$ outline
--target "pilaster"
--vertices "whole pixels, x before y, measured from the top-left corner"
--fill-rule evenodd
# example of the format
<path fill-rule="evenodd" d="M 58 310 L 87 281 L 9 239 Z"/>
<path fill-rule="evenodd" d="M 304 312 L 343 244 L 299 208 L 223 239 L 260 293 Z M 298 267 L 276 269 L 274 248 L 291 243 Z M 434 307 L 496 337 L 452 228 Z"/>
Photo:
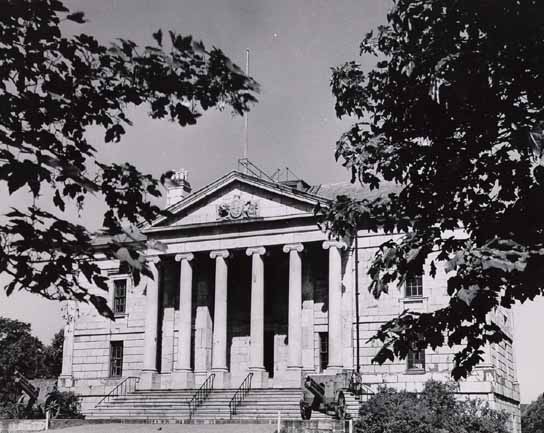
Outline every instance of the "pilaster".
<path fill-rule="evenodd" d="M 157 266 L 160 261 L 160 257 L 152 257 L 147 259 L 147 262 L 153 275 L 153 279 L 149 278 L 146 290 L 146 308 L 145 323 L 144 346 L 144 364 L 139 384 L 139 388 L 144 389 L 149 389 L 153 387 L 153 378 L 157 373 L 157 349 L 158 315 L 158 294 L 159 274 Z"/>
<path fill-rule="evenodd" d="M 74 385 L 73 370 L 73 356 L 74 344 L 75 322 L 77 311 L 75 304 L 75 301 L 65 301 L 66 322 L 64 332 L 62 367 L 61 374 L 59 377 L 59 386 L 61 389 L 72 388 Z"/>

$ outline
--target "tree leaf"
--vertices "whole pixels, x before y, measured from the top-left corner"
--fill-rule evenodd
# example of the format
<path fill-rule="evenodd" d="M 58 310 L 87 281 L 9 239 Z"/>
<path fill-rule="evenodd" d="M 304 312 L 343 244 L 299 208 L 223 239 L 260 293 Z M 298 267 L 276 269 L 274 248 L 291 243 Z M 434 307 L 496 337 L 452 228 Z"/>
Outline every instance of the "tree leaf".
<path fill-rule="evenodd" d="M 65 17 L 69 20 L 82 24 L 86 22 L 87 20 L 84 19 L 84 13 L 82 12 L 77 12 L 69 14 Z"/>
<path fill-rule="evenodd" d="M 162 31 L 160 28 L 158 31 L 152 34 L 153 37 L 159 46 L 162 47 Z"/>

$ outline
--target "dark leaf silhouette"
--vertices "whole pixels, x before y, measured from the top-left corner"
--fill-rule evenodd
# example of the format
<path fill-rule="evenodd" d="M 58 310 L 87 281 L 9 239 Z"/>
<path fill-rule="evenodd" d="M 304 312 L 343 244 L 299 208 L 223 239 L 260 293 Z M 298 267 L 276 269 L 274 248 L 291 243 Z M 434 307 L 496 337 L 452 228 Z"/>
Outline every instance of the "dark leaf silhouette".
<path fill-rule="evenodd" d="M 108 47 L 89 34 L 65 34 L 60 22 L 67 20 L 80 24 L 86 22 L 82 12 L 71 13 L 61 0 L 4 0 L 0 17 L 0 59 L 0 87 L 11 91 L 0 93 L 1 106 L 10 109 L 0 109 L 0 142 L 0 182 L 5 183 L 10 194 L 28 194 L 30 207 L 9 210 L 0 229 L 0 273 L 7 278 L 5 293 L 24 290 L 57 300 L 70 299 L 91 303 L 104 317 L 114 317 L 104 297 L 88 291 L 91 285 L 107 292 L 107 280 L 95 263 L 96 254 L 100 254 L 120 265 L 128 264 L 136 280 L 142 275 L 153 278 L 145 261 L 145 251 L 150 247 L 139 229 L 165 213 L 150 200 L 161 195 L 159 180 L 127 163 L 106 163 L 98 159 L 96 149 L 87 141 L 86 130 L 90 125 L 104 128 L 106 143 L 121 141 L 132 124 L 129 115 L 131 106 L 145 106 L 152 118 L 169 120 L 181 126 L 194 125 L 204 111 L 212 107 L 229 106 L 235 114 L 243 114 L 256 101 L 257 85 L 253 79 L 228 72 L 231 62 L 217 47 L 207 52 L 203 44 L 193 42 L 192 37 L 169 32 L 171 45 L 165 49 L 161 29 L 152 35 L 158 46 L 141 49 L 132 41 L 121 37 Z M 85 212 L 89 194 L 107 205 L 99 233 L 92 233 L 70 219 L 70 212 Z M 40 208 L 41 200 L 49 198 L 55 213 Z"/>
<path fill-rule="evenodd" d="M 394 0 L 386 23 L 366 35 L 360 46 L 362 55 L 377 56 L 376 66 L 369 70 L 352 61 L 333 69 L 331 87 L 336 100 L 335 110 L 339 117 L 351 116 L 356 123 L 338 139 L 335 157 L 348 170 L 351 180 L 370 190 L 390 191 L 374 200 L 356 200 L 339 196 L 333 204 L 316 209 L 322 228 L 339 237 L 353 236 L 356 229 L 404 234 L 379 248 L 369 269 L 371 293 L 377 297 L 387 294 L 391 285 L 401 285 L 412 276 L 427 273 L 433 277 L 443 270 L 447 273 L 449 304 L 435 311 L 419 315 L 405 313 L 383 325 L 374 339 L 384 344 L 374 361 L 382 363 L 392 355 L 404 358 L 411 344 L 434 348 L 445 344 L 456 349 L 454 378 L 466 377 L 482 359 L 481 350 L 488 344 L 504 341 L 509 336 L 494 329 L 497 315 L 517 302 L 524 302 L 544 293 L 544 192 L 543 127 L 544 39 L 535 36 L 544 32 L 540 1 L 463 2 L 444 0 L 421 2 Z"/>
<path fill-rule="evenodd" d="M 86 21 L 84 18 L 84 13 L 82 12 L 74 12 L 76 13 L 69 14 L 65 17 L 68 19 L 77 23 L 81 23 L 80 24 L 87 22 Z"/>

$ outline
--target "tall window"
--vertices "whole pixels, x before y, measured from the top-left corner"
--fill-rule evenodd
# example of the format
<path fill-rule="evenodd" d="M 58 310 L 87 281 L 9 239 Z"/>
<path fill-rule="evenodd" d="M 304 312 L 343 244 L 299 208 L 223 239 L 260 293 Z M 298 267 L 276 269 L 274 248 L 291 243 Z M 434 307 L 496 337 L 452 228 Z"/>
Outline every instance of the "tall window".
<path fill-rule="evenodd" d="M 405 297 L 418 297 L 423 296 L 423 290 L 422 275 L 417 275 L 414 277 L 412 277 L 406 280 L 406 290 Z"/>
<path fill-rule="evenodd" d="M 126 295 L 127 279 L 115 279 L 114 282 L 114 313 L 122 314 L 126 312 Z"/>
<path fill-rule="evenodd" d="M 319 359 L 321 371 L 325 370 L 328 366 L 328 332 L 320 332 L 319 335 L 320 342 L 319 349 L 319 353 L 320 359 Z"/>
<path fill-rule="evenodd" d="M 122 377 L 123 355 L 123 341 L 112 341 L 110 347 L 110 377 Z"/>
<path fill-rule="evenodd" d="M 173 308 L 178 311 L 179 307 L 179 295 L 180 267 L 180 263 L 175 261 L 173 257 L 162 260 L 161 264 L 160 275 L 162 302 L 162 306 L 165 308 Z"/>
<path fill-rule="evenodd" d="M 407 359 L 407 369 L 410 371 L 425 371 L 425 350 L 412 350 L 408 352 Z"/>

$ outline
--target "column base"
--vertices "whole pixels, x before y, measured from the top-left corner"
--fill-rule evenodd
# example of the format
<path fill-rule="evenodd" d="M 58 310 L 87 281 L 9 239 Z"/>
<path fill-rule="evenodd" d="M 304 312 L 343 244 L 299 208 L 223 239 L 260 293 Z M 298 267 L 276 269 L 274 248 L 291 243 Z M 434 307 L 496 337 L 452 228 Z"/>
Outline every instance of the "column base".
<path fill-rule="evenodd" d="M 195 371 L 194 374 L 194 388 L 199 388 L 205 381 L 211 372 L 207 371 Z"/>
<path fill-rule="evenodd" d="M 158 372 L 153 370 L 144 370 L 140 375 L 140 380 L 137 385 L 137 389 L 143 390 L 150 389 L 157 389 L 157 380 Z"/>
<path fill-rule="evenodd" d="M 328 366 L 324 371 L 325 374 L 330 375 L 341 373 L 344 369 L 344 367 L 342 366 Z"/>
<path fill-rule="evenodd" d="M 195 387 L 195 377 L 194 373 L 190 370 L 175 370 L 172 374 L 172 387 L 179 389 L 191 389 Z"/>
<path fill-rule="evenodd" d="M 231 384 L 230 383 L 230 372 L 226 369 L 212 369 L 211 373 L 215 373 L 214 384 L 214 388 L 229 388 Z"/>
<path fill-rule="evenodd" d="M 267 371 L 262 367 L 250 367 L 249 370 L 253 375 L 251 381 L 251 388 L 264 388 L 268 387 L 269 375 Z"/>
<path fill-rule="evenodd" d="M 303 375 L 303 371 L 301 366 L 288 366 L 285 372 L 285 386 L 290 387 L 301 387 L 304 379 Z"/>
<path fill-rule="evenodd" d="M 60 375 L 58 379 L 58 386 L 60 389 L 73 388 L 74 386 L 74 380 L 73 376 L 69 375 Z"/>

